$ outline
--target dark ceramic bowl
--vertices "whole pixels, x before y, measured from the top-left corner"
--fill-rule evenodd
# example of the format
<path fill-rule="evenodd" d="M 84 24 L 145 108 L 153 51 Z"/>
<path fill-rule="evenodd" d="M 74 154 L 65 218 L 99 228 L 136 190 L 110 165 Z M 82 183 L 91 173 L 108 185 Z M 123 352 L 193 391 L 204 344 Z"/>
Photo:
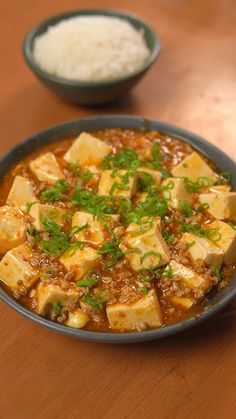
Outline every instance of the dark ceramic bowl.
<path fill-rule="evenodd" d="M 51 17 L 32 28 L 24 40 L 23 49 L 24 57 L 28 65 L 41 82 L 65 100 L 74 103 L 86 105 L 93 105 L 104 104 L 119 99 L 131 89 L 140 80 L 157 58 L 160 50 L 160 43 L 159 39 L 149 25 L 141 20 L 135 15 L 114 10 L 104 9 L 81 9 L 83 10 L 73 11 Z M 35 61 L 32 52 L 35 38 L 45 32 L 49 26 L 53 26 L 61 20 L 76 16 L 85 16 L 88 15 L 97 15 L 117 17 L 126 20 L 137 29 L 143 31 L 146 42 L 150 50 L 150 55 L 148 59 L 140 69 L 131 75 L 111 81 L 91 82 L 73 81 L 62 78 L 48 73 L 41 69 Z"/>
<path fill-rule="evenodd" d="M 89 117 L 55 126 L 32 136 L 17 145 L 13 148 L 4 156 L 0 160 L 0 178 L 2 178 L 12 165 L 16 163 L 26 155 L 43 146 L 68 136 L 75 136 L 84 131 L 91 131 L 109 128 L 124 128 L 135 129 L 156 130 L 176 137 L 186 142 L 205 155 L 211 160 L 220 168 L 222 172 L 228 172 L 232 173 L 232 183 L 236 187 L 236 163 L 225 154 L 214 146 L 196 135 L 174 126 L 156 121 L 151 121 L 135 116 L 102 116 L 97 117 Z M 199 318 L 191 318 L 175 324 L 161 328 L 142 332 L 119 333 L 104 333 L 81 330 L 68 327 L 51 321 L 31 312 L 22 306 L 2 289 L 0 287 L 0 298 L 24 316 L 50 329 L 85 340 L 91 340 L 101 342 L 116 343 L 148 341 L 174 334 L 178 332 L 183 331 L 198 324 L 205 320 L 226 306 L 236 295 L 236 274 L 233 278 L 229 285 L 220 291 L 212 298 L 210 307 L 201 314 Z"/>

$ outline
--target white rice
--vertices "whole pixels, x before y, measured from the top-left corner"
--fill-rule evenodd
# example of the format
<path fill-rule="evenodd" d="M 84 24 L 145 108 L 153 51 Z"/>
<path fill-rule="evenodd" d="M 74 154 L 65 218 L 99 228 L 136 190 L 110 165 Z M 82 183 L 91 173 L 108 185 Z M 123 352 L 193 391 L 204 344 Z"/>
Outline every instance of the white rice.
<path fill-rule="evenodd" d="M 75 17 L 63 20 L 57 24 L 51 27 L 43 34 L 37 37 L 34 44 L 33 53 L 35 60 L 40 67 L 47 72 L 70 80 L 87 81 L 100 81 L 117 79 L 131 74 L 140 69 L 149 56 L 150 52 L 143 37 L 143 33 L 137 30 L 128 22 L 119 18 L 100 16 L 88 16 L 84 17 Z"/>

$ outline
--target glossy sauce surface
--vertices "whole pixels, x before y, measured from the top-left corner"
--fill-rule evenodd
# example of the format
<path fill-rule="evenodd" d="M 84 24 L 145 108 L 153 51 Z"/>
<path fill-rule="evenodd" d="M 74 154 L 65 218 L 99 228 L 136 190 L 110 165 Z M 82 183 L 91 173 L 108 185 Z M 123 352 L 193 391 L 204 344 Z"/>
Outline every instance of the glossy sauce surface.
<path fill-rule="evenodd" d="M 107 318 L 105 308 L 107 304 L 124 303 L 130 304 L 143 298 L 151 289 L 155 288 L 161 307 L 164 325 L 180 321 L 192 315 L 198 316 L 210 304 L 210 298 L 208 294 L 188 310 L 184 310 L 171 304 L 168 298 L 172 280 L 168 277 L 163 280 L 162 275 L 165 267 L 157 272 L 134 272 L 123 254 L 112 266 L 101 260 L 95 271 L 91 273 L 97 281 L 91 290 L 77 284 L 82 307 L 89 313 L 90 319 L 84 328 L 89 330 L 106 331 L 112 331 Z M 86 175 L 90 168 L 80 168 L 66 163 L 63 157 L 75 139 L 69 138 L 43 147 L 20 162 L 6 175 L 0 185 L 1 190 L 0 199 L 1 206 L 5 204 L 10 189 L 16 175 L 21 175 L 29 179 L 34 184 L 36 196 L 40 201 L 42 192 L 50 188 L 47 184 L 38 180 L 29 169 L 29 162 L 35 158 L 47 152 L 53 152 L 65 175 L 65 179 L 69 187 L 63 199 L 52 204 L 68 211 L 69 216 L 63 227 L 63 231 L 68 232 L 71 226 L 71 215 L 80 208 L 71 203 L 78 181 L 82 189 L 97 192 L 101 173 L 99 168 L 91 177 Z M 135 151 L 138 159 L 144 162 L 151 162 L 153 157 L 151 151 L 154 144 L 158 144 L 158 157 L 160 161 L 160 169 L 163 173 L 163 177 L 171 176 L 170 171 L 186 157 L 194 151 L 189 145 L 177 139 L 155 132 L 112 129 L 91 133 L 96 137 L 112 146 L 112 153 L 115 157 L 127 149 Z M 206 277 L 212 282 L 213 292 L 226 285 L 231 278 L 234 266 L 223 266 L 221 270 L 221 281 L 217 280 L 213 271 L 205 266 L 196 267 L 184 250 L 179 245 L 179 241 L 182 235 L 181 226 L 187 221 L 197 222 L 201 225 L 207 224 L 214 219 L 207 211 L 198 212 L 198 193 L 194 194 L 193 212 L 190 218 L 180 211 L 168 207 L 162 217 L 162 230 L 167 238 L 171 238 L 168 245 L 172 258 Z M 75 286 L 76 281 L 72 273 L 67 271 L 59 261 L 60 255 L 56 256 L 40 251 L 38 244 L 28 234 L 28 241 L 37 254 L 34 264 L 41 273 L 40 280 L 46 284 L 54 284 L 59 286 L 63 289 L 68 289 Z M 127 224 L 124 219 L 126 210 L 120 211 L 120 201 L 115 200 L 115 212 L 120 214 L 120 221 L 114 221 L 111 225 L 111 230 L 104 228 L 104 238 L 109 242 L 113 241 L 112 231 L 117 231 L 119 241 L 124 235 Z M 34 287 L 28 292 L 13 293 L 19 302 L 34 312 L 36 308 L 34 297 Z M 47 317 L 62 324 L 66 320 L 68 309 L 57 314 L 48 306 Z M 100 304 L 99 308 L 82 304 L 88 294 Z M 141 198 L 141 191 L 137 191 L 131 202 L 134 209 Z M 91 245 L 97 252 L 102 246 Z M 212 162 L 207 163 L 217 172 Z M 51 274 L 45 274 L 49 267 Z M 225 183 L 223 177 L 221 182 Z"/>

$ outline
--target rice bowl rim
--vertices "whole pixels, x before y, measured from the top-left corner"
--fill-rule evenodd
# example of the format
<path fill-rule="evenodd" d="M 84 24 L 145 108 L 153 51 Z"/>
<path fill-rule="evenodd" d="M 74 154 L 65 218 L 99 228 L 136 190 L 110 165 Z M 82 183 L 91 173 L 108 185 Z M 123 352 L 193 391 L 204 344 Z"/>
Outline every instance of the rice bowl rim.
<path fill-rule="evenodd" d="M 95 9 L 89 8 L 91 9 L 81 9 L 54 15 L 42 21 L 38 24 L 32 27 L 25 37 L 23 43 L 23 55 L 30 68 L 44 78 L 62 85 L 92 87 L 118 84 L 121 82 L 128 80 L 145 72 L 154 62 L 157 58 L 160 52 L 161 45 L 159 37 L 152 28 L 152 27 L 133 13 L 125 12 L 114 9 L 99 8 Z M 126 21 L 132 25 L 136 30 L 140 29 L 144 29 L 144 40 L 150 52 L 149 56 L 142 66 L 133 72 L 125 76 L 113 79 L 106 79 L 98 81 L 85 81 L 74 79 L 69 79 L 58 76 L 48 72 L 38 65 L 33 55 L 33 47 L 36 37 L 46 32 L 48 28 L 62 21 L 77 16 L 96 16 L 115 17 Z M 149 35 L 153 43 L 154 44 L 151 50 L 147 42 L 147 34 Z"/>

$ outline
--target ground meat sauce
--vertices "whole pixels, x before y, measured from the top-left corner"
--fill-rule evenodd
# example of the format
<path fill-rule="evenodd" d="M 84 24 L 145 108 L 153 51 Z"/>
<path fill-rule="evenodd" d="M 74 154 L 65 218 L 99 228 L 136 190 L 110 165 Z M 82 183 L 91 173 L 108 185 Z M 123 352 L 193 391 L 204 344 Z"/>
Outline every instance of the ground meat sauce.
<path fill-rule="evenodd" d="M 198 191 L 194 191 L 192 203 L 189 215 L 185 212 L 168 207 L 161 216 L 162 233 L 168 245 L 170 256 L 170 260 L 174 260 L 190 268 L 209 281 L 212 286 L 210 292 L 206 293 L 201 290 L 195 290 L 183 285 L 180 276 L 163 275 L 166 265 L 156 269 L 137 272 L 131 269 L 129 262 L 123 253 L 117 254 L 119 250 L 119 245 L 115 247 L 116 255 L 100 253 L 101 259 L 95 270 L 84 275 L 93 279 L 91 286 L 80 286 L 75 277 L 75 271 L 66 269 L 59 261 L 61 254 L 51 255 L 49 251 L 44 251 L 40 246 L 41 240 L 50 240 L 50 235 L 48 231 L 38 232 L 32 229 L 32 219 L 27 214 L 28 220 L 27 244 L 34 252 L 30 262 L 31 266 L 39 272 L 39 279 L 29 290 L 23 285 L 20 281 L 18 289 L 13 291 L 13 296 L 23 305 L 29 309 L 37 312 L 36 290 L 39 283 L 58 285 L 64 291 L 76 286 L 78 293 L 78 301 L 61 305 L 56 311 L 51 304 L 48 305 L 44 315 L 54 321 L 65 324 L 69 312 L 79 307 L 88 314 L 89 320 L 84 328 L 88 330 L 105 331 L 113 331 L 110 326 L 106 314 L 106 306 L 117 303 L 128 304 L 138 301 L 148 294 L 151 289 L 155 289 L 161 306 L 163 326 L 180 321 L 193 315 L 197 317 L 204 310 L 209 306 L 212 293 L 227 285 L 235 269 L 233 265 L 228 266 L 222 265 L 220 274 L 199 260 L 193 262 L 185 244 L 180 242 L 183 232 L 180 227 L 185 223 L 196 223 L 202 227 L 215 219 L 205 209 L 199 211 Z M 42 201 L 42 192 L 52 187 L 45 182 L 39 181 L 29 168 L 29 163 L 39 156 L 49 152 L 54 154 L 59 165 L 65 176 L 67 188 L 52 205 L 67 210 L 67 214 L 61 231 L 68 232 L 71 228 L 71 218 L 76 211 L 84 211 L 80 206 L 73 203 L 73 197 L 79 181 L 81 190 L 88 190 L 97 193 L 103 165 L 82 168 L 75 164 L 68 164 L 63 157 L 74 141 L 74 137 L 56 142 L 44 147 L 28 156 L 10 170 L 1 182 L 0 206 L 5 205 L 10 190 L 16 175 L 21 175 L 30 180 L 34 186 L 34 191 L 38 202 L 47 203 Z M 142 166 L 155 160 L 157 170 L 161 171 L 163 178 L 171 177 L 171 170 L 194 151 L 191 146 L 179 140 L 157 132 L 111 129 L 93 132 L 92 135 L 112 146 L 112 155 L 117 156 L 126 149 L 133 150 L 136 154 L 136 160 L 143 161 Z M 120 220 L 115 219 L 109 222 L 109 229 L 103 221 L 104 240 L 109 243 L 114 242 L 120 243 L 125 236 L 128 223 L 125 219 L 128 210 L 121 211 L 122 206 L 117 195 L 113 201 L 115 212 L 120 214 Z M 174 295 L 178 297 L 192 298 L 198 302 L 187 310 L 177 306 L 170 302 L 169 297 Z M 142 190 L 137 190 L 131 201 L 132 209 L 141 199 Z M 203 157 L 209 166 L 219 175 L 220 183 L 227 183 L 213 164 Z M 144 322 L 140 320 L 134 328 L 139 331 L 146 330 L 149 326 Z M 90 243 L 89 246 L 99 252 L 103 244 Z M 89 242 L 91 234 L 88 227 L 84 233 L 84 240 Z M 155 154 L 152 152 L 154 143 L 158 145 Z M 115 261 L 111 263 L 112 256 Z"/>

